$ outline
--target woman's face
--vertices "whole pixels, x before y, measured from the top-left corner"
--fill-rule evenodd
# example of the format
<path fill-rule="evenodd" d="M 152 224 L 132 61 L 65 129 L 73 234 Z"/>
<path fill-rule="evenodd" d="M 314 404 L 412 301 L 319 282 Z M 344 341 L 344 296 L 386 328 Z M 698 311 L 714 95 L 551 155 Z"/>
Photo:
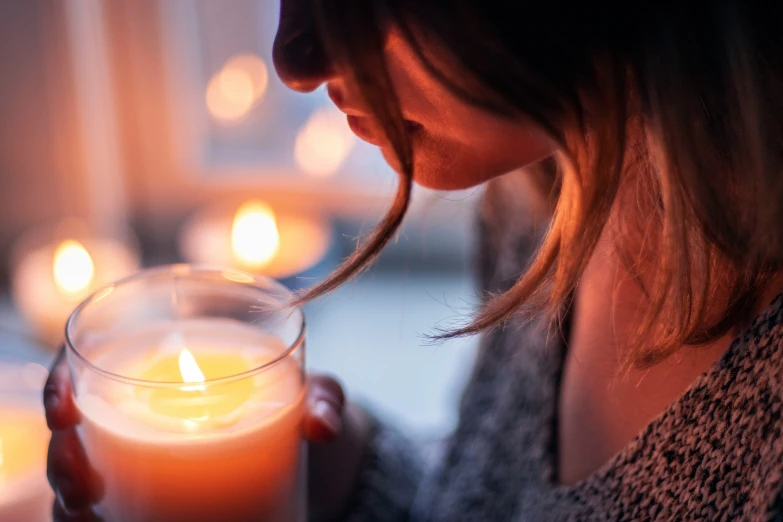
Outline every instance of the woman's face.
<path fill-rule="evenodd" d="M 548 137 L 530 122 L 503 119 L 470 105 L 454 95 L 427 70 L 408 43 L 392 29 L 386 39 L 385 56 L 390 75 L 414 150 L 414 181 L 423 186 L 441 191 L 468 188 L 515 169 L 535 162 L 551 154 L 555 148 Z M 357 89 L 331 67 L 317 38 L 307 0 L 282 0 L 281 19 L 274 51 L 275 66 L 281 78 L 289 87 L 306 93 L 325 83 L 331 99 L 346 114 L 350 127 L 362 139 L 379 147 L 389 163 L 396 168 L 394 153 Z"/>

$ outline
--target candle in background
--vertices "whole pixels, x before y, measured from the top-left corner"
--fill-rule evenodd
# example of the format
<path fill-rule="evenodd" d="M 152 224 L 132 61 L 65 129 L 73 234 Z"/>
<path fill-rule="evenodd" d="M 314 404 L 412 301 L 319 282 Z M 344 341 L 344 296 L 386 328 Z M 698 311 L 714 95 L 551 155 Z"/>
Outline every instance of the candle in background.
<path fill-rule="evenodd" d="M 12 298 L 18 309 L 37 336 L 52 348 L 58 347 L 62 341 L 65 323 L 72 310 L 95 289 L 132 273 L 139 268 L 139 256 L 131 241 L 114 238 L 88 235 L 72 226 L 65 226 L 50 230 L 41 230 L 23 236 L 14 249 L 12 265 L 11 282 Z"/>
<path fill-rule="evenodd" d="M 280 236 L 275 213 L 266 203 L 259 201 L 249 201 L 241 206 L 236 212 L 231 229 L 231 250 L 238 264 L 253 271 L 261 270 L 274 259 L 280 247 Z"/>
<path fill-rule="evenodd" d="M 68 324 L 68 360 L 81 419 L 78 430 L 89 461 L 102 479 L 105 494 L 98 508 L 107 522 L 148 522 L 165 520 L 255 522 L 295 522 L 305 520 L 301 426 L 304 396 L 304 326 L 301 311 L 279 309 L 293 296 L 280 285 L 233 271 L 199 270 L 181 266 L 152 269 L 97 293 L 75 312 Z"/>
<path fill-rule="evenodd" d="M 40 395 L 47 372 L 45 368 L 37 364 L 0 363 L 0 520 L 11 522 L 41 522 L 50 521 L 52 504 L 54 499 L 46 478 L 46 459 L 49 434 L 44 418 Z"/>
<path fill-rule="evenodd" d="M 180 240 L 180 248 L 183 258 L 191 263 L 209 266 L 234 268 L 279 279 L 283 279 L 306 271 L 318 263 L 328 251 L 331 241 L 331 230 L 326 220 L 314 215 L 287 213 L 276 213 L 269 204 L 260 200 L 249 200 L 242 204 L 221 204 L 206 208 L 193 216 L 184 226 Z"/>

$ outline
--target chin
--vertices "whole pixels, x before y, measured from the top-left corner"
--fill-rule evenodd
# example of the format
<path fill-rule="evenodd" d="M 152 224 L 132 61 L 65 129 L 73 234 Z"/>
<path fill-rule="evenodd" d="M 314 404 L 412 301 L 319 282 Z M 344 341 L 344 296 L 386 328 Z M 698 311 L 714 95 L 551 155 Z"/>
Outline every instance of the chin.
<path fill-rule="evenodd" d="M 454 191 L 472 188 L 481 184 L 487 180 L 467 177 L 453 176 L 454 173 L 446 170 L 432 171 L 414 170 L 414 182 L 418 185 L 425 188 L 440 191 Z"/>
<path fill-rule="evenodd" d="M 414 182 L 425 188 L 442 191 L 453 191 L 469 189 L 480 185 L 513 169 L 514 165 L 507 166 L 478 161 L 466 155 L 458 155 L 447 157 L 438 155 L 416 158 L 414 165 Z"/>
<path fill-rule="evenodd" d="M 454 191 L 467 189 L 475 187 L 503 173 L 489 174 L 487 169 L 478 167 L 474 168 L 470 161 L 464 162 L 445 161 L 445 158 L 417 155 L 414 159 L 414 183 L 424 188 L 440 191 Z M 382 151 L 384 157 L 387 162 L 398 174 L 402 174 L 399 162 L 391 150 L 384 147 Z"/>

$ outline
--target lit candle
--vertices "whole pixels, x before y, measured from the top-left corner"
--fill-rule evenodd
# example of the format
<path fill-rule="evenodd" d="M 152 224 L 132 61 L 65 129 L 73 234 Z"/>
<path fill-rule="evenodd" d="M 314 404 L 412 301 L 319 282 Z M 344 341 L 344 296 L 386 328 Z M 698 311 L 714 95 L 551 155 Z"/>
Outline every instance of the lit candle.
<path fill-rule="evenodd" d="M 56 348 L 62 340 L 65 323 L 72 310 L 88 295 L 98 287 L 133 273 L 139 266 L 138 254 L 127 244 L 114 239 L 102 238 L 71 238 L 66 236 L 61 238 L 39 237 L 32 236 L 32 241 L 24 242 L 15 257 L 13 273 L 11 277 L 13 300 L 22 315 L 41 338 L 50 346 Z"/>
<path fill-rule="evenodd" d="M 45 462 L 49 436 L 39 399 L 40 391 L 47 372 L 44 368 L 36 364 L 20 365 L 2 364 L 0 368 L 0 446 L 0 521 L 44 522 L 50 520 L 53 496 L 46 479 Z"/>
<path fill-rule="evenodd" d="M 260 200 L 250 200 L 241 205 L 220 205 L 207 208 L 193 217 L 186 225 L 182 233 L 180 246 L 183 256 L 188 262 L 210 266 L 234 268 L 279 279 L 301 273 L 315 265 L 328 251 L 331 240 L 331 231 L 327 223 L 318 217 L 291 213 L 276 214 L 270 205 Z"/>
<path fill-rule="evenodd" d="M 152 286 L 140 279 L 144 294 L 132 296 L 173 307 L 188 318 L 158 319 L 170 316 L 165 309 L 151 311 L 147 305 L 131 309 L 115 304 L 126 300 L 124 285 L 133 285 L 133 281 L 119 284 L 104 296 L 101 291 L 74 314 L 68 329 L 68 358 L 75 384 L 76 403 L 82 415 L 78 429 L 88 459 L 102 480 L 105 493 L 98 509 L 107 522 L 140 522 L 168 520 L 253 522 L 291 522 L 305 520 L 301 425 L 305 397 L 301 324 L 293 343 L 253 323 L 266 317 L 257 308 L 260 301 L 233 276 L 213 287 L 214 281 L 197 279 L 191 287 L 188 279 L 176 279 L 177 297 L 160 302 L 167 282 L 160 278 Z M 225 305 L 234 298 L 219 290 L 241 292 L 239 309 L 248 312 L 247 323 L 228 317 L 204 317 L 191 291 L 208 296 L 207 306 Z M 120 327 L 95 328 L 107 318 L 124 324 Z M 268 322 L 271 329 L 288 320 L 287 316 Z M 140 314 L 139 321 L 127 321 L 134 313 Z"/>
<path fill-rule="evenodd" d="M 280 246 L 280 237 L 275 214 L 267 204 L 259 201 L 250 201 L 239 208 L 232 223 L 231 236 L 231 250 L 237 263 L 252 269 L 260 269 L 267 265 L 275 258 Z"/>
<path fill-rule="evenodd" d="M 107 493 L 101 507 L 103 516 L 112 522 L 167 520 L 210 521 L 214 520 L 288 522 L 296 520 L 301 499 L 295 490 L 297 484 L 303 392 L 299 367 L 288 359 L 252 377 L 215 384 L 204 382 L 241 374 L 270 362 L 281 355 L 286 347 L 280 340 L 228 322 L 202 320 L 158 325 L 103 346 L 106 354 L 96 362 L 103 369 L 148 382 L 183 383 L 176 386 L 158 387 L 124 383 L 92 375 L 79 384 L 77 404 L 82 414 L 80 433 L 92 464 L 102 478 Z"/>

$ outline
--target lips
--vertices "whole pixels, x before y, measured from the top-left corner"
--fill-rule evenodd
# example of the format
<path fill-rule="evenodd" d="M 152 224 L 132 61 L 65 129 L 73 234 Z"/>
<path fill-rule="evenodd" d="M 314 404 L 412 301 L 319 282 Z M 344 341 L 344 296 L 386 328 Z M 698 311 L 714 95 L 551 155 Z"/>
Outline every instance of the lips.
<path fill-rule="evenodd" d="M 372 119 L 369 117 L 353 115 L 348 114 L 347 121 L 352 131 L 362 140 L 377 146 L 381 146 L 384 141 L 378 133 L 377 129 L 372 124 Z M 405 129 L 409 136 L 413 137 L 423 128 L 421 124 L 409 120 L 405 120 Z"/>
<path fill-rule="evenodd" d="M 382 146 L 385 141 L 372 116 L 358 107 L 345 102 L 345 97 L 342 91 L 334 85 L 328 83 L 327 92 L 329 97 L 339 110 L 346 114 L 349 126 L 354 133 L 362 140 L 377 146 Z M 404 121 L 406 131 L 412 137 L 423 128 L 422 125 L 411 120 Z"/>
<path fill-rule="evenodd" d="M 352 131 L 361 139 L 371 144 L 378 146 L 382 146 L 382 139 L 374 131 L 371 126 L 371 122 L 370 118 L 353 115 L 347 115 L 347 122 Z"/>

